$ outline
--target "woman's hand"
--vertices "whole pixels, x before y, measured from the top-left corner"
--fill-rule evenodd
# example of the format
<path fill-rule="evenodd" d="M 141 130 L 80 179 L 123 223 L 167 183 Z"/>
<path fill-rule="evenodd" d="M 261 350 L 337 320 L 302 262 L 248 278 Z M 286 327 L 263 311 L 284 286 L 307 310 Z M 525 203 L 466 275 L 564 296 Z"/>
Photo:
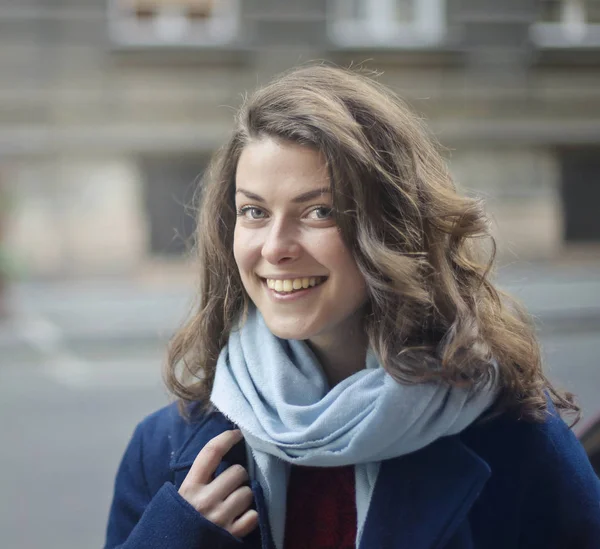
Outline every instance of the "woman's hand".
<path fill-rule="evenodd" d="M 231 534 L 237 537 L 244 537 L 256 528 L 258 521 L 258 514 L 256 510 L 250 508 L 253 502 L 253 494 L 251 488 L 247 485 L 248 479 L 248 474 L 245 468 L 240 465 L 232 465 L 213 480 L 212 477 L 223 457 L 236 444 L 242 440 L 242 433 L 238 430 L 230 430 L 222 433 L 208 442 L 196 457 L 191 468 L 179 489 L 179 494 L 207 519 L 226 530 Z"/>

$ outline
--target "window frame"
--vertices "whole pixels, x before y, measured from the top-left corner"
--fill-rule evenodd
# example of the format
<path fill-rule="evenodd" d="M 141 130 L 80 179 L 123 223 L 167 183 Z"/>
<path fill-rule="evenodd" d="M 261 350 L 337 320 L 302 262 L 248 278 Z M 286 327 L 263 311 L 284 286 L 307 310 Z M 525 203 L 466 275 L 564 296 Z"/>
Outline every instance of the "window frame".
<path fill-rule="evenodd" d="M 592 24 L 587 22 L 586 17 L 585 0 L 562 0 L 561 22 L 534 22 L 530 28 L 530 37 L 533 43 L 542 48 L 600 48 L 600 24 Z"/>
<path fill-rule="evenodd" d="M 447 0 L 412 0 L 415 17 L 411 23 L 394 22 L 391 16 L 394 0 L 358 0 L 367 11 L 367 16 L 364 20 L 343 17 L 343 5 L 349 0 L 328 0 L 328 12 L 327 23 L 329 40 L 338 47 L 354 47 L 365 48 L 372 47 L 396 49 L 409 49 L 434 48 L 441 45 L 446 38 L 447 28 L 446 6 Z"/>
<path fill-rule="evenodd" d="M 152 17 L 147 20 L 143 20 L 134 14 L 128 15 L 123 11 L 123 4 L 128 3 L 124 0 L 108 0 L 107 8 L 108 12 L 108 29 L 111 43 L 119 47 L 151 48 L 188 47 L 211 47 L 232 45 L 237 39 L 241 26 L 241 7 L 240 0 L 216 0 L 222 15 L 211 16 L 205 20 L 196 20 L 185 17 L 183 11 L 179 12 L 165 3 L 165 7 Z M 168 37 L 170 23 L 172 31 L 176 31 L 176 25 L 180 26 L 179 37 Z M 161 0 L 155 0 L 158 5 Z"/>

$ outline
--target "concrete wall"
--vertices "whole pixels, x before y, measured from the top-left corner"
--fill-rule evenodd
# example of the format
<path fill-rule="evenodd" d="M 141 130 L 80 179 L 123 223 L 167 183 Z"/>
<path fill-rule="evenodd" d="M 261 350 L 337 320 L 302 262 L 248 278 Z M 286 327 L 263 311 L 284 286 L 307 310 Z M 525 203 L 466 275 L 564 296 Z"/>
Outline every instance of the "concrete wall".
<path fill-rule="evenodd" d="M 148 229 L 141 197 L 142 180 L 136 163 L 127 157 L 78 156 L 74 157 L 23 158 L 12 166 L 12 209 L 5 237 L 18 263 L 29 273 L 50 276 L 77 274 L 111 274 L 127 272 L 138 266 L 145 256 Z"/>
<path fill-rule="evenodd" d="M 480 197 L 485 201 L 492 223 L 493 233 L 499 244 L 499 253 L 502 259 L 510 261 L 520 257 L 535 259 L 550 257 L 560 251 L 563 225 L 559 190 L 560 176 L 556 155 L 545 148 L 518 148 L 507 146 L 491 148 L 476 144 L 457 148 L 450 157 L 449 164 L 457 185 L 465 191 Z"/>
<path fill-rule="evenodd" d="M 361 64 L 384 71 L 380 79 L 398 91 L 429 123 L 442 144 L 448 147 L 451 168 L 459 185 L 484 195 L 494 218 L 501 251 L 527 257 L 553 257 L 562 247 L 562 218 L 558 145 L 600 143 L 600 65 L 591 53 L 553 56 L 542 51 L 518 77 L 501 64 L 481 72 L 481 65 L 469 64 L 469 51 L 452 46 L 426 51 L 336 48 L 327 42 L 325 1 L 290 2 L 285 13 L 272 0 L 244 0 L 241 39 L 229 48 L 130 50 L 115 48 L 108 38 L 103 0 L 93 0 L 53 6 L 31 0 L 23 3 L 0 0 L 0 74 L 10 76 L 0 80 L 0 173 L 18 197 L 9 221 L 8 244 L 33 277 L 125 272 L 138 268 L 149 256 L 149 219 L 144 203 L 144 175 L 140 159 L 196 155 L 203 158 L 223 142 L 243 93 L 282 69 L 315 58 L 329 58 L 342 65 Z"/>

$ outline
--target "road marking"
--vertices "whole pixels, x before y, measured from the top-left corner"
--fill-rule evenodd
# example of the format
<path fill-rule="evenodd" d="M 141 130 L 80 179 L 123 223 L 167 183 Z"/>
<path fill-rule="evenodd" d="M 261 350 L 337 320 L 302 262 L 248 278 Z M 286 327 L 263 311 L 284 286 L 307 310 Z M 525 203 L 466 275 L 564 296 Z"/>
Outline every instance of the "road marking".
<path fill-rule="evenodd" d="M 43 374 L 56 383 L 74 390 L 123 388 L 132 389 L 146 389 L 152 387 L 159 388 L 163 386 L 161 376 L 161 355 L 155 355 L 127 358 L 92 360 L 83 358 L 69 348 L 68 342 L 59 326 L 38 315 L 29 314 L 18 320 L 17 336 L 42 356 L 40 363 Z"/>
<path fill-rule="evenodd" d="M 93 371 L 90 362 L 79 357 L 69 349 L 62 331 L 58 326 L 39 315 L 30 314 L 18 320 L 18 334 L 21 339 L 42 355 L 42 368 L 49 377 L 64 385 L 72 387 L 79 387 L 91 384 Z"/>
<path fill-rule="evenodd" d="M 93 385 L 93 370 L 90 363 L 81 359 L 69 351 L 63 352 L 55 354 L 46 358 L 42 365 L 43 370 L 46 375 L 62 385 L 73 388 L 80 388 Z"/>

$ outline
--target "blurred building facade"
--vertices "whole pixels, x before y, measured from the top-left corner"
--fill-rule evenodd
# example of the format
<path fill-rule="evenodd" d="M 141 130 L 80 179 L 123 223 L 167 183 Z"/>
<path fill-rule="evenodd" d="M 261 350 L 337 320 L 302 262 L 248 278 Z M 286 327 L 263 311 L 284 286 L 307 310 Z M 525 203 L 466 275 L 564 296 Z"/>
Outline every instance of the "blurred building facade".
<path fill-rule="evenodd" d="M 495 222 L 500 248 L 505 257 L 550 258 L 566 250 L 600 244 L 600 3 L 588 0 L 233 0 L 0 0 L 0 177 L 12 193 L 10 215 L 3 231 L 10 250 L 33 277 L 131 272 L 157 257 L 179 257 L 193 226 L 193 213 L 187 210 L 197 178 L 211 154 L 225 140 L 241 95 L 286 68 L 311 60 L 326 59 L 347 67 L 352 64 L 382 71 L 380 80 L 393 88 L 426 118 L 448 152 L 449 163 L 459 185 L 484 197 Z"/>

